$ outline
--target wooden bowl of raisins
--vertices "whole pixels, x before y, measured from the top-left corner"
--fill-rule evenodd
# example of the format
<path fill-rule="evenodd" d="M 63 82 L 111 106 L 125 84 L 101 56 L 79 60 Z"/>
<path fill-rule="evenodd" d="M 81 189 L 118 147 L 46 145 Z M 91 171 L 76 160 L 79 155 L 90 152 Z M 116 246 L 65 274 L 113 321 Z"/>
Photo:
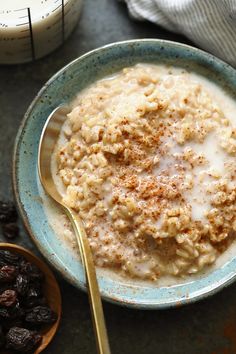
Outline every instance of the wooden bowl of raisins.
<path fill-rule="evenodd" d="M 0 243 L 0 352 L 9 354 L 16 353 L 26 353 L 39 354 L 46 348 L 54 336 L 58 328 L 61 316 L 61 293 L 57 282 L 53 274 L 47 265 L 32 253 L 26 249 L 14 244 Z"/>

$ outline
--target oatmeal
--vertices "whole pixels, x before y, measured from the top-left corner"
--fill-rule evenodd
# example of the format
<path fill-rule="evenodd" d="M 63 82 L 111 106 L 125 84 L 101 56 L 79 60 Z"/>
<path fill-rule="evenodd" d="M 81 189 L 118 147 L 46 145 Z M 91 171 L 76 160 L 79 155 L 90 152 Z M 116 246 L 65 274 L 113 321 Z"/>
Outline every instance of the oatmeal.
<path fill-rule="evenodd" d="M 63 195 L 64 203 L 78 212 L 84 223 L 89 239 L 96 266 L 117 270 L 131 277 L 154 280 L 167 275 L 182 276 L 197 273 L 214 263 L 219 256 L 231 245 L 236 235 L 236 131 L 235 122 L 236 108 L 233 116 L 225 113 L 224 105 L 212 93 L 204 79 L 180 69 L 144 64 L 139 64 L 133 67 L 126 68 L 115 76 L 98 81 L 79 94 L 73 104 L 55 150 L 52 165 L 55 170 L 55 181 Z M 65 230 L 69 241 L 74 242 L 70 229 Z"/>

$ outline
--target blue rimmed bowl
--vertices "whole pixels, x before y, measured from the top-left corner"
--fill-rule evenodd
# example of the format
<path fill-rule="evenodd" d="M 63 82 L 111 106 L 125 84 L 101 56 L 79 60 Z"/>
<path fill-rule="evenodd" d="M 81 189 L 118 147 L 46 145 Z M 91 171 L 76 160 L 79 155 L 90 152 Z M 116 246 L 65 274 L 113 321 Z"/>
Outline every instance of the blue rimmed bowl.
<path fill-rule="evenodd" d="M 182 67 L 200 74 L 215 82 L 235 97 L 236 93 L 236 72 L 233 68 L 209 54 L 197 49 L 181 44 L 163 40 L 145 39 L 121 42 L 108 45 L 90 52 L 73 61 L 63 68 L 48 81 L 35 98 L 25 115 L 16 140 L 14 155 L 13 178 L 14 189 L 17 202 L 26 227 L 38 248 L 51 264 L 70 282 L 79 288 L 86 289 L 85 280 L 82 266 L 76 257 L 59 241 L 49 223 L 43 206 L 44 194 L 38 178 L 37 167 L 37 157 L 39 140 L 43 126 L 48 116 L 54 108 L 61 104 L 70 102 L 80 90 L 100 78 L 118 71 L 124 67 L 133 65 L 140 62 L 167 64 Z M 210 295 L 230 284 L 236 278 L 236 256 L 221 267 L 211 271 L 207 274 L 199 278 L 194 278 L 183 284 L 162 287 L 138 283 L 126 282 L 110 275 L 99 275 L 98 279 L 102 297 L 107 300 L 123 305 L 137 308 L 154 309 L 172 307 L 192 302 Z"/>

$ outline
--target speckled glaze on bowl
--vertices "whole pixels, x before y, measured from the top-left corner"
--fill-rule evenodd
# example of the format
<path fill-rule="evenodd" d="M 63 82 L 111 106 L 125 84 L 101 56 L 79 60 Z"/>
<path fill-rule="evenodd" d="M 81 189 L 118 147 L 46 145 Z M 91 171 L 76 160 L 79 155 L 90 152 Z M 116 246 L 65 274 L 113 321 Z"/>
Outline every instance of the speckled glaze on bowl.
<path fill-rule="evenodd" d="M 94 81 L 119 70 L 126 66 L 134 65 L 139 62 L 162 63 L 178 66 L 194 71 L 212 80 L 225 89 L 235 97 L 236 93 L 236 71 L 228 65 L 203 51 L 178 43 L 160 40 L 144 39 L 116 43 L 94 50 L 71 62 L 50 79 L 37 95 L 27 111 L 16 140 L 14 156 L 13 184 L 18 205 L 25 224 L 32 238 L 42 253 L 55 268 L 70 282 L 79 288 L 85 289 L 85 279 L 81 265 L 76 259 L 58 240 L 49 224 L 42 204 L 42 200 L 44 195 L 37 175 L 37 158 L 39 138 L 44 124 L 48 116 L 54 108 L 63 103 L 70 102 L 79 91 Z M 192 281 L 183 285 L 177 285 L 169 287 L 155 287 L 143 286 L 122 281 L 105 276 L 98 276 L 101 293 L 103 298 L 112 302 L 136 308 L 151 309 L 174 307 L 182 304 L 189 303 L 208 296 L 228 285 L 236 278 L 236 257 L 222 267 L 201 278 Z"/>

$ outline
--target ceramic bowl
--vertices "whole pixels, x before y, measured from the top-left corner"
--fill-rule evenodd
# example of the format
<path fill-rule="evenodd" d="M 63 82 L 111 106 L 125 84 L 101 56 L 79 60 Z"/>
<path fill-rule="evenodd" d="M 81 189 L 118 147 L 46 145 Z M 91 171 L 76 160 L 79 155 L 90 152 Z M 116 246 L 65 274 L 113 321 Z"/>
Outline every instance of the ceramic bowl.
<path fill-rule="evenodd" d="M 139 62 L 168 64 L 185 68 L 200 74 L 212 80 L 234 96 L 236 91 L 236 72 L 233 68 L 209 54 L 195 48 L 181 44 L 162 40 L 144 39 L 115 43 L 92 51 L 71 62 L 51 78 L 40 91 L 28 109 L 21 126 L 15 143 L 13 179 L 15 194 L 20 211 L 26 227 L 37 246 L 50 263 L 70 282 L 79 288 L 85 289 L 85 279 L 82 266 L 77 259 L 63 245 L 57 238 L 48 222 L 43 205 L 44 194 L 38 178 L 37 167 L 37 158 L 39 139 L 44 124 L 48 116 L 54 108 L 61 104 L 70 102 L 78 92 L 96 80 L 118 71 L 124 67 L 133 65 Z M 223 266 L 201 277 L 181 285 L 161 287 L 157 285 L 153 286 L 128 282 L 124 280 L 118 280 L 111 276 L 99 275 L 98 279 L 102 297 L 113 302 L 131 307 L 148 309 L 172 307 L 192 302 L 210 295 L 229 284 L 236 278 L 236 258 L 234 258 Z"/>

